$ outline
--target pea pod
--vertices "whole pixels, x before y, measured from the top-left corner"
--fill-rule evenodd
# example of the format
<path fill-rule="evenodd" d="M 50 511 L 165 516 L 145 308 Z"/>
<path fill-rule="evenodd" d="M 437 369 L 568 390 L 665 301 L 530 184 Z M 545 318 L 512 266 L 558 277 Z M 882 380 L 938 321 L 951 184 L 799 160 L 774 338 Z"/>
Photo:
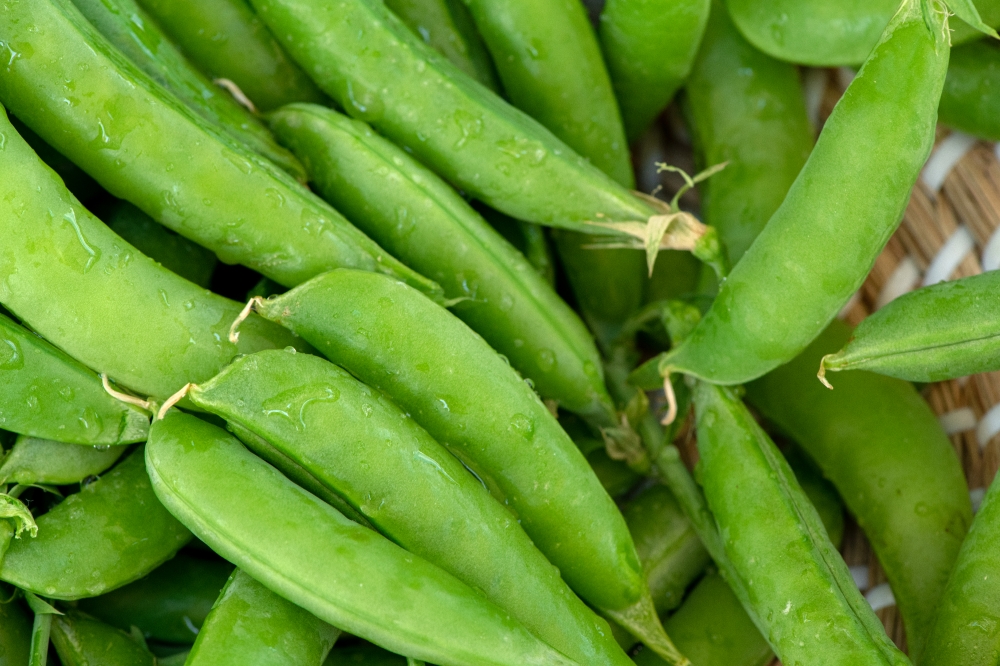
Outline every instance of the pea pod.
<path fill-rule="evenodd" d="M 579 663 L 628 664 L 628 658 L 610 638 L 607 625 L 576 598 L 508 512 L 492 498 L 479 480 L 391 401 L 322 358 L 301 354 L 273 351 L 242 357 L 206 384 L 193 386 L 188 396 L 195 405 L 225 419 L 237 435 L 247 431 L 271 444 L 259 451 L 251 438 L 246 443 L 264 459 L 289 458 L 330 490 L 340 495 L 386 537 L 479 591 L 542 640 Z"/>
<path fill-rule="evenodd" d="M 564 579 L 586 601 L 645 640 L 670 644 L 661 631 L 633 544 L 621 516 L 576 447 L 528 385 L 488 345 L 451 314 L 406 285 L 380 276 L 357 271 L 335 270 L 257 306 L 259 313 L 292 329 L 315 344 L 324 355 L 367 384 L 383 392 L 473 470 L 515 514 L 538 548 L 559 568 Z"/>
<path fill-rule="evenodd" d="M 299 344 L 292 335 L 258 318 L 251 322 L 239 346 L 225 339 L 226 329 L 241 308 L 237 303 L 212 294 L 176 276 L 139 253 L 83 208 L 13 130 L 0 110 L 0 234 L 6 239 L 0 253 L 0 302 L 35 331 L 91 368 L 107 373 L 123 385 L 147 395 L 166 398 L 187 382 L 208 379 L 238 353 Z M 84 443 L 124 443 L 145 438 L 146 416 L 106 396 L 95 397 L 101 387 L 90 373 L 86 382 L 81 378 L 69 386 L 81 396 L 88 382 L 94 405 L 115 416 L 102 418 L 100 429 L 109 431 L 102 442 L 93 435 L 63 435 L 49 431 L 25 431 L 29 434 L 66 441 L 81 437 Z M 66 398 L 52 396 L 45 407 L 55 410 Z M 49 6 L 47 1 L 29 5 L 41 9 Z M 18 3 L 17 8 L 27 9 L 28 3 Z M 0 87 L 9 79 L 0 76 Z M 14 360 L 5 355 L 7 367 Z"/>
<path fill-rule="evenodd" d="M 851 332 L 846 325 L 835 322 L 798 358 L 747 387 L 747 399 L 762 414 L 794 438 L 838 490 L 847 507 L 867 535 L 889 581 L 905 625 L 911 653 L 919 663 L 921 649 L 972 515 L 967 487 L 958 458 L 932 410 L 910 383 L 865 372 L 847 373 L 838 380 L 837 390 L 828 391 L 815 380 L 815 370 L 824 351 L 845 343 Z"/>
<path fill-rule="evenodd" d="M 20 436 L 13 447 L 0 464 L 0 483 L 68 485 L 82 482 L 89 477 L 100 474 L 112 466 L 127 450 L 128 446 L 84 446 L 25 436 Z"/>
<path fill-rule="evenodd" d="M 127 59 L 89 24 L 69 0 L 43 0 L 39 2 L 11 4 L 0 16 L 0 41 L 18 55 L 0 80 L 0 99 L 33 130 L 85 170 L 114 196 L 130 201 L 159 222 L 216 253 L 224 263 L 242 263 L 288 287 L 338 265 L 385 271 L 435 293 L 437 287 L 396 261 L 291 176 L 197 116 Z M 29 23 L 35 27 L 29 34 L 19 27 Z"/>
<path fill-rule="evenodd" d="M 696 56 L 709 15 L 712 0 L 608 0 L 601 14 L 599 27 L 601 44 L 614 87 L 629 142 L 637 140 L 670 101 L 687 78 Z"/>
<path fill-rule="evenodd" d="M 726 572 L 735 592 L 783 663 L 797 663 L 905 665 L 911 663 L 889 640 L 876 616 L 859 592 L 845 564 L 828 537 L 819 516 L 779 452 L 742 403 L 725 388 L 698 381 L 694 391 L 700 459 L 699 470 L 707 503 L 717 524 L 730 569 Z M 784 571 L 792 575 L 774 574 Z"/>
<path fill-rule="evenodd" d="M 839 352 L 824 356 L 820 365 L 819 378 L 827 384 L 824 374 L 831 371 L 866 370 L 910 381 L 933 382 L 1000 369 L 1000 272 L 991 271 L 982 274 L 921 288 L 897 298 L 861 322 L 846 345 Z"/>
<path fill-rule="evenodd" d="M 297 178 L 303 181 L 305 176 L 301 164 L 286 150 L 279 146 L 259 119 L 234 99 L 232 95 L 215 85 L 193 66 L 169 40 L 156 23 L 132 0 L 71 0 L 92 25 L 133 63 L 158 83 L 175 95 L 193 111 L 259 154 L 271 160 Z"/>
<path fill-rule="evenodd" d="M 256 666 L 320 666 L 339 636 L 340 631 L 267 589 L 238 568 L 233 572 L 212 609 L 185 664 L 189 666 L 238 666 L 252 664 Z"/>
<path fill-rule="evenodd" d="M 122 444 L 143 441 L 148 431 L 149 416 L 137 408 L 114 399 L 104 390 L 98 376 L 75 360 L 6 317 L 0 315 L 0 376 L 3 380 L 0 396 L 0 426 L 10 431 L 77 444 L 100 445 Z"/>
<path fill-rule="evenodd" d="M 93 179 L 72 162 L 47 143 L 24 124 L 12 115 L 9 119 L 15 129 L 42 160 L 59 175 L 69 189 L 80 201 L 85 203 L 100 193 L 101 189 Z"/>
<path fill-rule="evenodd" d="M 739 384 L 756 378 L 793 358 L 824 329 L 859 287 L 901 219 L 911 190 L 933 144 L 937 107 L 948 63 L 947 14 L 935 0 L 905 0 L 879 42 L 824 126 L 814 150 L 777 211 L 720 288 L 713 305 L 684 343 L 638 370 L 633 380 L 645 387 L 658 385 L 656 374 L 683 373 L 718 384 Z M 873 145 L 883 146 L 885 150 L 871 151 Z"/>
<path fill-rule="evenodd" d="M 299 488 L 220 429 L 194 417 L 173 411 L 153 424 L 147 448 L 147 468 L 159 498 L 217 552 L 273 591 L 335 626 L 394 650 L 445 666 L 468 664 L 501 665 L 575 664 L 546 645 L 471 588 L 421 558 L 408 553 L 371 530 L 351 522 L 321 500 Z"/>
<path fill-rule="evenodd" d="M 32 621 L 19 600 L 12 600 L 5 603 L 0 604 L 0 666 L 23 666 L 29 662 L 31 645 Z"/>
<path fill-rule="evenodd" d="M 465 73 L 493 91 L 500 91 L 500 86 L 491 57 L 467 10 L 460 0 L 388 0 L 385 5 L 392 11 L 430 46 L 440 53 Z"/>
<path fill-rule="evenodd" d="M 1000 140 L 1000 49 L 993 44 L 984 41 L 961 46 L 952 49 L 948 73 L 939 109 L 940 119 L 942 123 L 978 137 L 995 141 Z"/>
<path fill-rule="evenodd" d="M 610 496 L 617 497 L 629 491 L 642 477 L 632 470 L 623 461 L 611 459 L 604 441 L 588 435 L 580 436 L 571 433 L 574 442 L 584 455 L 595 474 Z"/>
<path fill-rule="evenodd" d="M 78 599 L 103 594 L 142 577 L 173 556 L 191 537 L 191 533 L 165 510 L 154 495 L 144 468 L 142 450 L 137 450 L 111 471 L 38 518 L 38 536 L 32 539 L 17 539 L 12 541 L 0 565 L 0 580 L 44 596 L 59 599 Z"/>
<path fill-rule="evenodd" d="M 325 198 L 392 253 L 442 286 L 447 298 L 459 300 L 450 310 L 485 338 L 498 351 L 506 356 L 517 370 L 531 379 L 542 397 L 557 400 L 563 408 L 589 417 L 599 428 L 617 425 L 615 409 L 603 383 L 600 357 L 591 336 L 577 316 L 535 272 L 454 190 L 398 147 L 375 134 L 367 125 L 318 106 L 294 105 L 274 113 L 270 120 L 277 135 L 307 166 L 311 181 Z"/>
<path fill-rule="evenodd" d="M 139 0 L 140 4 L 148 11 L 196 65 L 210 76 L 231 80 L 263 111 L 269 111 L 292 102 L 322 102 L 326 99 L 309 78 L 288 56 L 244 0 Z"/>
<path fill-rule="evenodd" d="M 89 666 L 99 664 L 103 666 L 155 666 L 157 660 L 147 649 L 130 636 L 99 621 L 83 616 L 70 615 L 54 617 L 52 629 L 52 640 L 63 666 Z"/>
<path fill-rule="evenodd" d="M 181 553 L 155 569 L 147 576 L 101 596 L 82 600 L 76 605 L 80 610 L 122 630 L 130 630 L 133 626 L 138 628 L 146 638 L 170 643 L 187 644 L 194 642 L 208 614 L 230 575 L 233 566 L 219 560 L 195 558 Z"/>

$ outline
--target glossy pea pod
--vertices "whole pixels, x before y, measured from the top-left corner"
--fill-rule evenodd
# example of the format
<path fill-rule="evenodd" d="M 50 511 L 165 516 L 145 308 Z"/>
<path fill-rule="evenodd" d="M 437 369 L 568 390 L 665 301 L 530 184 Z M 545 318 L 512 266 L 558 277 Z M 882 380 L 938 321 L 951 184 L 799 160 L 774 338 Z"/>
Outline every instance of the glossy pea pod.
<path fill-rule="evenodd" d="M 776 60 L 753 47 L 737 31 L 721 2 L 714 2 L 700 50 L 685 84 L 682 103 L 697 155 L 702 165 L 727 164 L 726 168 L 699 184 L 703 221 L 717 228 L 731 264 L 737 263 L 780 205 L 809 155 L 813 142 L 813 132 L 807 115 L 799 73 L 793 65 Z"/>
<path fill-rule="evenodd" d="M 599 27 L 601 46 L 614 87 L 629 142 L 638 139 L 656 117 L 668 104 L 690 73 L 709 15 L 712 0 L 609 0 L 601 13 Z"/>
<path fill-rule="evenodd" d="M 36 520 L 39 526 L 36 538 L 13 539 L 0 565 L 0 579 L 22 589 L 50 598 L 69 600 L 97 596 L 141 578 L 170 558 L 191 538 L 191 533 L 165 510 L 154 494 L 143 464 L 143 454 L 140 448 L 98 480 L 90 483 Z"/>
<path fill-rule="evenodd" d="M 232 81 L 263 111 L 269 111 L 292 102 L 322 102 L 326 99 L 305 73 L 292 61 L 249 6 L 246 0 L 139 0 L 139 4 L 146 9 L 198 67 L 210 76 Z"/>
<path fill-rule="evenodd" d="M 0 604 L 0 666 L 24 666 L 29 663 L 31 647 L 32 620 L 20 600 L 15 599 Z"/>
<path fill-rule="evenodd" d="M 986 40 L 952 48 L 948 73 L 939 108 L 939 115 L 941 122 L 954 128 L 978 137 L 995 141 L 1000 140 L 1000 48 Z"/>
<path fill-rule="evenodd" d="M 7 317 L 0 315 L 0 426 L 7 430 L 31 436 L 76 444 L 97 445 L 127 444 L 144 440 L 148 431 L 149 417 L 144 411 L 112 398 L 104 389 L 100 378 L 91 370 Z"/>
<path fill-rule="evenodd" d="M 862 321 L 854 331 L 849 341 L 840 351 L 824 356 L 821 362 L 819 376 L 826 383 L 825 374 L 832 371 L 865 370 L 915 382 L 934 382 L 1000 369 L 1000 272 L 990 271 L 982 274 L 921 288 L 899 297 Z"/>
<path fill-rule="evenodd" d="M 784 664 L 819 663 L 830 665 L 892 664 L 902 666 L 910 663 L 886 635 L 881 624 L 856 587 L 847 566 L 828 537 L 822 521 L 777 449 L 740 401 L 725 388 L 698 381 L 694 391 L 700 460 L 698 469 L 705 498 L 716 523 L 728 563 L 725 570 L 729 584 Z"/>
<path fill-rule="evenodd" d="M 156 666 L 156 661 L 154 655 L 127 633 L 86 616 L 72 614 L 56 616 L 53 620 L 51 638 L 63 666 Z"/>
<path fill-rule="evenodd" d="M 760 50 L 776 58 L 794 63 L 822 67 L 856 65 L 863 62 L 878 42 L 883 29 L 899 6 L 898 0 L 850 0 L 839 2 L 782 0 L 763 2 L 759 0 L 726 0 L 729 11 L 743 35 Z M 986 24 L 993 26 L 1000 25 L 1000 3 L 995 0 L 978 0 L 974 3 Z M 956 45 L 977 37 L 980 32 L 960 20 L 955 20 L 952 43 Z"/>
<path fill-rule="evenodd" d="M 301 181 L 305 176 L 300 163 L 286 150 L 279 146 L 260 120 L 233 98 L 231 94 L 213 83 L 184 57 L 152 19 L 134 0 L 72 0 L 87 20 L 134 64 L 177 97 L 192 110 L 256 152 L 271 160 Z"/>
<path fill-rule="evenodd" d="M 387 272 L 436 294 L 438 288 L 391 257 L 295 179 L 191 111 L 125 57 L 86 21 L 69 0 L 8 4 L 0 15 L 0 43 L 19 54 L 0 81 L 0 97 L 26 124 L 89 173 L 112 194 L 133 203 L 164 225 L 211 250 L 225 263 L 242 263 L 288 287 L 330 268 L 343 266 Z M 27 23 L 34 27 L 29 34 L 23 28 Z"/>
<path fill-rule="evenodd" d="M 335 626 L 394 650 L 444 666 L 487 665 L 568 666 L 575 663 L 546 645 L 471 588 L 421 558 L 407 552 L 375 532 L 349 520 L 326 503 L 292 483 L 278 471 L 246 450 L 236 439 L 209 423 L 175 411 L 153 424 L 147 448 L 147 468 L 158 497 L 220 555 L 234 563 L 267 588 Z"/>
<path fill-rule="evenodd" d="M 932 147 L 938 103 L 948 63 L 947 13 L 937 0 L 905 0 L 874 50 L 827 120 L 815 147 L 778 210 L 723 283 L 712 306 L 693 331 L 677 348 L 649 362 L 633 376 L 633 381 L 645 387 L 657 386 L 656 374 L 683 373 L 718 384 L 738 384 L 755 379 L 799 354 L 824 328 L 857 290 L 901 219 L 915 181 Z"/>
<path fill-rule="evenodd" d="M 360 271 L 335 270 L 270 300 L 257 303 L 258 312 L 311 340 L 324 355 L 369 385 L 382 391 L 477 474 L 513 512 L 536 545 L 560 571 L 564 579 L 584 600 L 640 637 L 669 650 L 669 639 L 662 634 L 633 544 L 620 513 L 566 433 L 528 385 L 478 336 L 451 314 L 403 283 Z"/>
<path fill-rule="evenodd" d="M 177 644 L 192 644 L 198 636 L 201 628 L 233 569 L 228 563 L 214 559 L 202 559 L 180 553 L 152 571 L 149 575 L 101 596 L 80 600 L 77 604 L 78 609 L 112 626 L 128 631 L 133 627 L 138 628 L 147 639 Z"/>
<path fill-rule="evenodd" d="M 851 336 L 848 326 L 835 321 L 799 358 L 747 386 L 747 400 L 764 416 L 794 438 L 837 489 L 847 507 L 869 539 L 889 581 L 905 625 L 911 655 L 919 664 L 922 646 L 972 515 L 967 485 L 958 458 L 932 410 L 910 383 L 865 372 L 845 373 L 831 392 L 815 380 L 815 370 L 824 351 L 841 345 Z"/>
<path fill-rule="evenodd" d="M 272 592 L 240 569 L 235 569 L 211 610 L 185 663 L 190 666 L 321 666 L 341 632 L 303 609 Z"/>
<path fill-rule="evenodd" d="M 458 301 L 449 309 L 509 359 L 514 368 L 532 380 L 541 397 L 558 401 L 560 406 L 586 417 L 598 427 L 617 426 L 616 410 L 604 386 L 600 356 L 590 335 L 578 317 L 515 249 L 506 242 L 448 185 L 391 142 L 378 136 L 365 124 L 316 105 L 292 105 L 273 114 L 270 121 L 278 137 L 306 164 L 312 183 L 327 200 L 395 256 L 442 286 L 446 297 Z"/>
<path fill-rule="evenodd" d="M 401 547 L 437 566 L 478 591 L 545 642 L 579 663 L 628 664 L 628 658 L 611 638 L 607 623 L 599 618 L 575 596 L 513 518 L 454 456 L 385 396 L 354 379 L 349 373 L 318 357 L 278 350 L 242 357 L 206 384 L 193 386 L 188 394 L 193 404 L 225 419 L 235 435 L 252 434 L 244 440 L 255 453 L 279 467 L 286 458 L 343 498 L 379 531 Z M 270 444 L 258 449 L 258 438 Z"/>
<path fill-rule="evenodd" d="M 6 240 L 0 250 L 0 301 L 27 325 L 78 360 L 142 394 L 165 398 L 187 382 L 208 379 L 237 354 L 268 348 L 301 344 L 285 331 L 255 317 L 238 346 L 226 340 L 226 332 L 241 305 L 200 288 L 161 267 L 129 245 L 82 207 L 71 195 L 55 173 L 46 167 L 11 127 L 0 110 L 0 233 Z M 112 433 L 130 433 L 125 439 L 111 433 L 109 444 L 143 440 L 147 423 L 145 415 L 104 395 L 100 399 L 116 416 L 100 422 Z M 102 390 L 97 379 L 90 373 L 79 392 L 90 382 L 89 394 Z M 34 435 L 65 441 L 72 439 L 57 432 L 29 432 Z M 65 397 L 52 397 L 44 407 L 54 409 Z"/>
<path fill-rule="evenodd" d="M 128 446 L 88 446 L 64 443 L 22 435 L 18 437 L 13 447 L 0 462 L 0 484 L 13 483 L 27 485 L 38 484 L 61 485 L 75 484 L 102 473 L 112 466 L 127 450 Z"/>

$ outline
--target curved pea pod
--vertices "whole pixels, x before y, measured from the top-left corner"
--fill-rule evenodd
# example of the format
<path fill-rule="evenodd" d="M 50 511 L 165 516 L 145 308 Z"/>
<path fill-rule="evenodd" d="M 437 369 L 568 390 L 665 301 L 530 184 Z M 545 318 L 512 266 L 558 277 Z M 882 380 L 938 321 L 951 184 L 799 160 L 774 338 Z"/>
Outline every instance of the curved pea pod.
<path fill-rule="evenodd" d="M 159 498 L 216 551 L 272 591 L 333 625 L 394 650 L 445 666 L 519 664 L 568 666 L 575 663 L 544 644 L 479 593 L 427 561 L 400 548 L 382 536 L 347 519 L 330 506 L 285 478 L 281 473 L 246 450 L 237 440 L 218 428 L 187 414 L 172 412 L 154 423 L 147 447 L 147 468 Z"/>
<path fill-rule="evenodd" d="M 401 547 L 437 566 L 476 589 L 545 642 L 579 663 L 628 664 L 628 658 L 609 637 L 608 626 L 575 596 L 513 518 L 462 464 L 385 396 L 354 379 L 349 373 L 318 357 L 273 350 L 240 358 L 206 384 L 192 386 L 189 396 L 193 404 L 225 419 L 237 437 L 248 431 L 254 437 L 243 440 L 256 454 L 278 466 L 287 458 L 329 490 L 340 495 L 376 529 Z M 270 444 L 260 449 L 256 444 L 261 438 Z"/>
<path fill-rule="evenodd" d="M 24 666 L 29 663 L 31 647 L 32 627 L 32 620 L 27 612 L 18 600 L 14 600 L 0 604 L 0 666 Z"/>
<path fill-rule="evenodd" d="M 322 666 L 406 666 L 407 662 L 406 658 L 392 653 L 372 645 L 365 645 L 341 648 L 333 648 Z"/>
<path fill-rule="evenodd" d="M 1000 605 L 1000 573 L 996 556 L 1000 538 L 1000 482 L 994 479 L 961 547 L 956 561 L 938 605 L 935 619 L 930 626 L 925 648 L 919 662 L 923 666 L 983 666 L 996 663 L 1000 655 L 1000 629 L 996 621 L 997 609 Z"/>
<path fill-rule="evenodd" d="M 245 0 L 138 0 L 140 5 L 149 12 L 192 61 L 211 77 L 231 80 L 263 111 L 270 111 L 288 103 L 301 102 L 323 103 L 326 99 L 302 69 L 291 60 Z"/>
<path fill-rule="evenodd" d="M 11 483 L 29 485 L 36 484 L 67 485 L 81 482 L 89 477 L 103 473 L 115 463 L 127 450 L 128 446 L 83 446 L 24 436 L 19 436 L 12 450 L 0 461 L 0 484 Z"/>
<path fill-rule="evenodd" d="M 939 109 L 939 116 L 942 123 L 978 137 L 995 141 L 1000 140 L 1000 49 L 990 42 L 984 41 L 961 46 L 952 49 L 948 73 Z"/>
<path fill-rule="evenodd" d="M 389 272 L 435 294 L 439 288 L 390 257 L 328 205 L 279 168 L 195 114 L 127 59 L 86 21 L 69 0 L 41 0 L 37 2 L 10 4 L 0 16 L 0 41 L 19 54 L 0 81 L 0 99 L 33 130 L 84 169 L 114 196 L 130 201 L 159 222 L 216 253 L 224 263 L 242 263 L 288 287 L 331 268 L 342 266 Z M 29 37 L 22 25 L 34 25 Z"/>
<path fill-rule="evenodd" d="M 573 412 L 588 416 L 599 428 L 617 425 L 616 411 L 603 382 L 600 356 L 588 331 L 577 316 L 516 250 L 504 241 L 453 189 L 395 145 L 374 133 L 367 125 L 316 105 L 293 105 L 272 114 L 271 123 L 280 140 L 302 159 L 318 191 L 369 235 L 410 266 L 442 285 L 446 297 L 458 301 L 449 309 L 509 359 L 514 368 L 533 381 L 540 395 Z"/>
<path fill-rule="evenodd" d="M 258 312 L 312 341 L 323 354 L 362 381 L 383 392 L 478 475 L 513 512 L 538 548 L 556 565 L 571 588 L 607 616 L 650 641 L 669 642 L 660 629 L 634 546 L 621 515 L 582 455 L 535 393 L 499 355 L 457 318 L 405 284 L 380 276 L 357 271 L 335 270 L 257 306 Z"/>
<path fill-rule="evenodd" d="M 704 165 L 727 163 L 727 167 L 699 185 L 704 222 L 717 228 L 731 264 L 737 263 L 781 204 L 808 157 L 813 145 L 813 131 L 808 118 L 799 73 L 795 66 L 775 59 L 754 48 L 737 31 L 721 2 L 714 2 L 700 50 L 684 87 L 683 107 L 698 157 Z"/>
<path fill-rule="evenodd" d="M 199 286 L 208 288 L 218 261 L 212 252 L 165 228 L 129 202 L 119 201 L 105 211 L 101 211 L 100 218 L 107 224 L 109 228 L 138 250 L 166 268 Z"/>
<path fill-rule="evenodd" d="M 699 471 L 706 499 L 719 530 L 735 593 L 784 664 L 819 663 L 842 666 L 868 664 L 905 666 L 910 663 L 885 634 L 883 627 L 857 588 L 843 560 L 830 540 L 820 518 L 780 453 L 740 401 L 725 388 L 698 381 L 694 391 L 700 459 Z"/>
<path fill-rule="evenodd" d="M 97 445 L 127 444 L 144 440 L 148 431 L 149 416 L 140 409 L 116 400 L 105 391 L 98 376 L 80 363 L 6 317 L 0 315 L 0 412 L 0 426 L 7 430 L 31 436 L 78 444 Z"/>
<path fill-rule="evenodd" d="M 800 485 L 819 515 L 833 546 L 839 547 L 843 539 L 845 527 L 843 503 L 832 484 L 823 476 L 817 465 L 812 461 L 797 447 L 792 447 L 783 451 L 784 456 Z"/>
<path fill-rule="evenodd" d="M 457 67 L 471 77 L 495 92 L 499 92 L 500 86 L 491 57 L 467 9 L 460 0 L 387 0 L 385 5 L 430 46 L 443 55 Z"/>
<path fill-rule="evenodd" d="M 142 394 L 165 398 L 189 381 L 207 380 L 236 355 L 271 347 L 302 345 L 285 331 L 256 317 L 237 346 L 226 340 L 226 332 L 241 305 L 208 292 L 166 270 L 134 249 L 82 207 L 53 172 L 45 166 L 11 127 L 0 110 L 0 236 L 6 239 L 0 249 L 0 301 L 27 325 L 78 360 Z M 104 395 L 99 401 L 116 416 L 101 421 L 112 444 L 143 440 L 146 433 L 146 416 Z M 72 438 L 52 431 L 24 433 L 65 441 Z M 46 409 L 55 409 L 65 397 L 49 399 Z M 90 374 L 93 389 L 87 392 L 101 391 L 100 383 Z M 83 443 L 102 443 L 83 437 Z M 0 25 L 7 14 L 0 12 Z M 46 6 L 47 1 L 30 7 Z"/>
<path fill-rule="evenodd" d="M 601 45 L 620 108 L 628 139 L 634 142 L 647 129 L 654 119 L 668 104 L 690 73 L 709 15 L 712 0 L 608 0 L 600 17 L 599 30 Z"/>
<path fill-rule="evenodd" d="M 823 357 L 818 374 L 826 384 L 825 374 L 832 371 L 867 370 L 897 378 L 920 382 L 934 382 L 1000 369 L 1000 272 L 991 271 L 982 274 L 925 287 L 899 297 L 862 321 L 854 331 L 852 337 L 840 351 Z"/>
<path fill-rule="evenodd" d="M 156 666 L 156 659 L 146 648 L 129 635 L 102 622 L 80 615 L 60 615 L 53 618 L 51 638 L 63 666 L 91 666 L 99 664 L 103 666 Z"/>
<path fill-rule="evenodd" d="M 233 569 L 228 563 L 217 560 L 195 558 L 184 554 L 178 554 L 141 579 L 103 595 L 79 601 L 76 608 L 113 626 L 126 631 L 136 626 L 147 639 L 179 644 L 193 643 Z M 250 660 L 243 663 L 256 663 Z"/>
<path fill-rule="evenodd" d="M 911 191 L 933 144 L 937 107 L 948 63 L 947 18 L 942 7 L 931 0 L 906 0 L 827 121 L 815 147 L 778 210 L 723 283 L 712 306 L 693 331 L 679 346 L 640 369 L 634 379 L 644 385 L 650 367 L 662 374 L 683 373 L 718 384 L 731 385 L 749 381 L 792 359 L 817 337 L 860 286 L 901 219 Z M 877 144 L 886 150 L 871 150 Z"/>
<path fill-rule="evenodd" d="M 340 634 L 339 630 L 266 588 L 240 569 L 235 569 L 211 610 L 185 663 L 188 666 L 240 666 L 252 664 L 256 666 L 321 666 Z"/>
<path fill-rule="evenodd" d="M 972 515 L 967 486 L 958 457 L 932 410 L 910 383 L 865 372 L 846 373 L 838 379 L 838 388 L 830 392 L 815 380 L 815 370 L 824 351 L 842 345 L 850 336 L 850 328 L 836 321 L 797 359 L 747 386 L 747 400 L 764 416 L 794 438 L 837 489 L 847 508 L 867 535 L 891 585 L 906 628 L 910 652 L 919 662 L 920 652 Z"/>
<path fill-rule="evenodd" d="M 77 599 L 101 595 L 142 577 L 173 556 L 191 537 L 191 533 L 165 510 L 154 494 L 144 468 L 142 450 L 137 450 L 100 479 L 89 484 L 37 519 L 38 535 L 31 539 L 23 538 L 12 541 L 0 565 L 0 580 L 42 596 L 59 599 Z"/>
<path fill-rule="evenodd" d="M 193 66 L 169 40 L 156 23 L 132 0 L 71 0 L 93 26 L 140 69 L 176 96 L 192 110 L 256 152 L 272 161 L 300 180 L 304 180 L 305 176 L 302 166 L 288 151 L 279 146 L 260 119 L 234 99 L 232 95 L 213 83 Z"/>

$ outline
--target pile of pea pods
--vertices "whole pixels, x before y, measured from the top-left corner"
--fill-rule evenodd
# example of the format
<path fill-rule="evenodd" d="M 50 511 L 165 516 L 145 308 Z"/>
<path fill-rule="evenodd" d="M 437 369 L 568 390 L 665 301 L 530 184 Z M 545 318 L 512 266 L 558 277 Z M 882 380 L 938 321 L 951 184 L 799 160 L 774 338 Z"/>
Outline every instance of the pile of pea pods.
<path fill-rule="evenodd" d="M 919 387 L 1000 368 L 1000 271 L 924 287 L 893 300 L 853 329 L 838 319 L 894 232 L 942 126 L 1000 142 L 1000 0 L 170 0 L 0 0 L 0 666 L 663 666 L 996 666 L 1000 660 L 1000 481 L 974 514 L 960 460 Z M 885 573 L 905 628 L 905 644 L 892 642 L 839 552 L 846 525 L 861 529 Z M 821 123 L 809 109 L 803 81 L 814 68 L 837 68 L 851 83 Z M 692 169 L 648 156 L 666 127 L 693 147 Z M 637 192 L 635 170 L 668 186 Z"/>

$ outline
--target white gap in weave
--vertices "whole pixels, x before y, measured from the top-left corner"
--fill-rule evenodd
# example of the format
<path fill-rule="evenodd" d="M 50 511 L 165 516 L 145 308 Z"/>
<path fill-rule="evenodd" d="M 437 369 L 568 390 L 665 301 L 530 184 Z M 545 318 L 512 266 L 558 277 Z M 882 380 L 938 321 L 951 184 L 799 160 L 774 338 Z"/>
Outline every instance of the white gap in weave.
<path fill-rule="evenodd" d="M 981 264 L 984 271 L 990 271 L 1000 269 L 1000 226 L 992 235 L 983 250 Z"/>
<path fill-rule="evenodd" d="M 984 448 L 995 435 L 1000 434 L 1000 403 L 992 407 L 981 419 L 977 428 L 977 440 L 980 448 Z"/>
<path fill-rule="evenodd" d="M 965 225 L 960 225 L 941 248 L 930 264 L 924 276 L 923 285 L 928 286 L 947 280 L 958 267 L 967 255 L 975 249 L 975 240 L 972 234 Z"/>
<path fill-rule="evenodd" d="M 973 513 L 977 513 L 985 496 L 986 490 L 985 488 L 976 488 L 970 489 L 969 494 Z"/>
<path fill-rule="evenodd" d="M 995 145 L 994 143 L 994 151 L 996 156 L 999 161 L 1000 159 L 1000 143 L 996 143 Z"/>
<path fill-rule="evenodd" d="M 931 192 L 936 194 L 953 168 L 973 147 L 978 140 L 974 137 L 955 131 L 939 143 L 930 156 L 921 172 L 920 179 Z"/>
<path fill-rule="evenodd" d="M 879 309 L 898 297 L 913 290 L 920 282 L 920 270 L 911 256 L 905 256 L 883 286 L 875 302 L 875 310 Z"/>
<path fill-rule="evenodd" d="M 939 416 L 939 421 L 942 427 L 949 436 L 960 433 L 976 429 L 977 425 L 977 419 L 972 409 L 968 407 L 962 407 Z"/>
<path fill-rule="evenodd" d="M 888 583 L 883 583 L 874 587 L 865 594 L 865 598 L 871 607 L 873 611 L 878 611 L 895 605 L 896 603 L 893 593 Z"/>
<path fill-rule="evenodd" d="M 804 82 L 803 89 L 807 116 L 813 128 L 818 128 L 822 103 L 826 90 L 828 82 L 828 75 L 826 69 L 816 68 L 806 68 L 804 76 Z"/>
<path fill-rule="evenodd" d="M 859 590 L 864 591 L 870 587 L 870 582 L 869 569 L 867 565 L 857 565 L 849 567 L 850 574 Z"/>

